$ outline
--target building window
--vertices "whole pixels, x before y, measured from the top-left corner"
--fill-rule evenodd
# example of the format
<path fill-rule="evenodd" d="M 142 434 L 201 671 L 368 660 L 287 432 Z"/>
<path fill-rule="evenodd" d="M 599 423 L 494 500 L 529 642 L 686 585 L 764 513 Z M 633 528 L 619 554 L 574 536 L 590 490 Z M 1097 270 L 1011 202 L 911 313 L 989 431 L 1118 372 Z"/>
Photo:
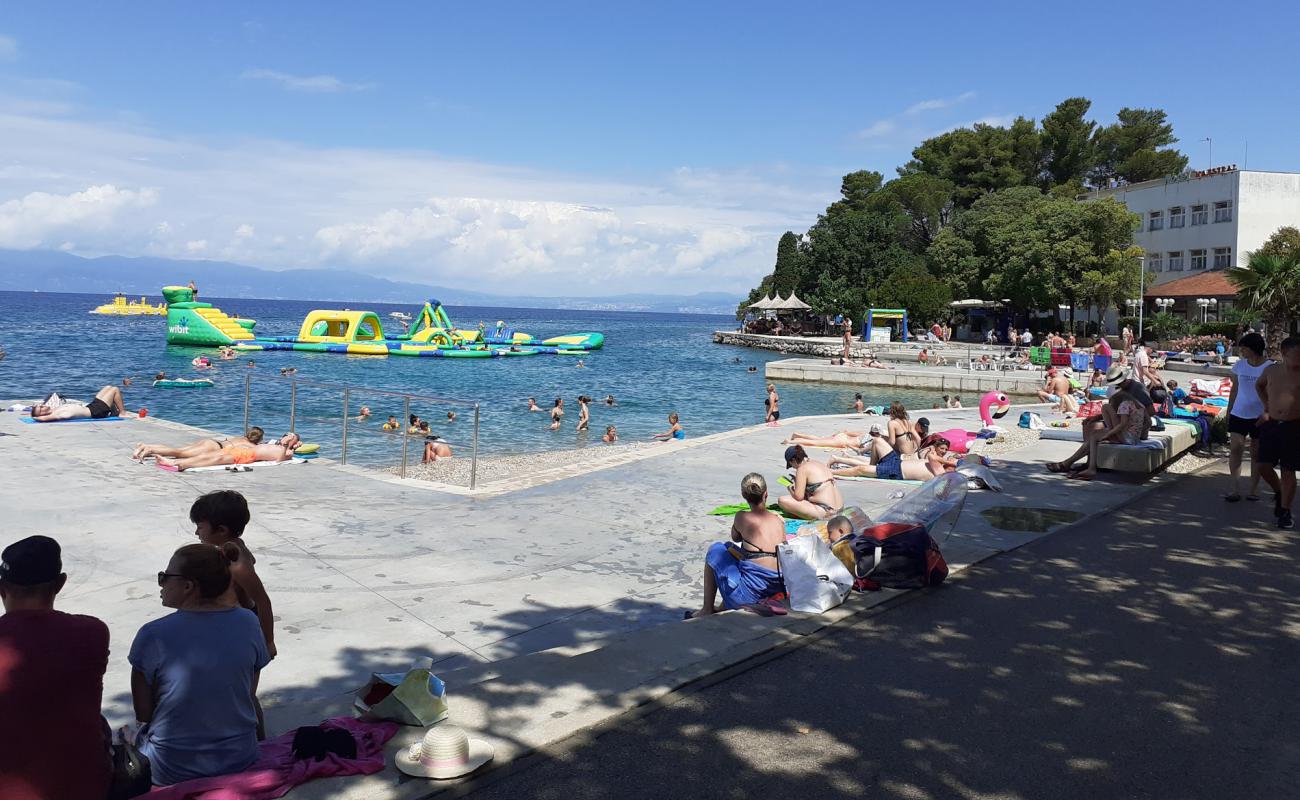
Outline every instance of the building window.
<path fill-rule="evenodd" d="M 1183 262 L 1183 255 L 1182 251 L 1172 251 L 1167 254 L 1168 268 L 1169 271 L 1183 271 L 1184 267 Z"/>
<path fill-rule="evenodd" d="M 1231 267 L 1231 247 L 1221 247 L 1219 248 L 1214 248 L 1214 257 L 1213 266 L 1217 269 L 1227 268 Z"/>
<path fill-rule="evenodd" d="M 1185 216 L 1184 207 L 1171 207 L 1169 210 L 1169 228 L 1180 228 L 1184 227 L 1185 221 Z"/>
<path fill-rule="evenodd" d="M 1204 225 L 1208 223 L 1208 212 L 1205 204 L 1191 206 L 1191 226 Z"/>
<path fill-rule="evenodd" d="M 1163 229 L 1163 212 L 1159 211 L 1149 212 L 1149 220 L 1148 231 L 1154 231 Z"/>
<path fill-rule="evenodd" d="M 1195 249 L 1190 251 L 1190 268 L 1193 270 L 1202 270 L 1207 268 L 1207 251 L 1204 249 Z"/>
<path fill-rule="evenodd" d="M 1146 264 L 1149 270 L 1157 272 L 1163 271 L 1163 264 L 1161 256 L 1158 252 L 1147 255 Z"/>
<path fill-rule="evenodd" d="M 1218 223 L 1223 222 L 1228 222 L 1232 221 L 1232 201 L 1221 201 L 1214 203 L 1214 222 Z"/>

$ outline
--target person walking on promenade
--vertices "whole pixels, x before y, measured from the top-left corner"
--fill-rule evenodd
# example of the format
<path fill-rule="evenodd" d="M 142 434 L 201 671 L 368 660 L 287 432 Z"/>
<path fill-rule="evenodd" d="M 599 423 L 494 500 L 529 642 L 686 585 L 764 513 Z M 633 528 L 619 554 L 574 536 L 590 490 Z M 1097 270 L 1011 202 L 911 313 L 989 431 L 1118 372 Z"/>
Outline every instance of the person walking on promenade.
<path fill-rule="evenodd" d="M 1263 337 L 1258 334 L 1246 334 L 1238 343 L 1239 360 L 1233 365 L 1231 377 L 1232 385 L 1228 406 L 1229 456 L 1229 469 L 1231 477 L 1231 489 L 1224 499 L 1229 502 L 1239 502 L 1242 496 L 1239 491 L 1239 476 L 1246 444 L 1249 440 L 1251 459 L 1251 472 L 1247 500 L 1258 501 L 1257 490 L 1260 479 L 1264 477 L 1276 494 L 1280 494 L 1280 487 L 1272 470 L 1265 475 L 1260 470 L 1259 426 L 1257 421 L 1263 412 L 1263 404 L 1256 390 L 1258 378 L 1274 362 L 1264 356 L 1265 346 Z"/>
<path fill-rule="evenodd" d="M 1257 393 L 1263 405 L 1259 430 L 1260 472 L 1265 481 L 1273 486 L 1272 474 L 1275 468 L 1280 472 L 1280 493 L 1274 505 L 1278 528 L 1286 529 L 1293 528 L 1292 505 L 1296 487 L 1296 470 L 1300 468 L 1300 336 L 1292 335 L 1281 344 L 1282 361 L 1271 364 L 1259 376 L 1256 382 Z"/>

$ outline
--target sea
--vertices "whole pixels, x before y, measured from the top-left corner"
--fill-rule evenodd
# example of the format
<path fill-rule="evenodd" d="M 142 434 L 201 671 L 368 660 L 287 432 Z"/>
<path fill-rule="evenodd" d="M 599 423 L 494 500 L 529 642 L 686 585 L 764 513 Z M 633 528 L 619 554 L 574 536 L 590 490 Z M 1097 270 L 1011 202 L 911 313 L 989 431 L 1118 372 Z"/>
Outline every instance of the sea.
<path fill-rule="evenodd" d="M 306 441 L 320 442 L 323 454 L 336 458 L 342 441 L 346 386 L 348 461 L 377 467 L 394 465 L 402 459 L 403 437 L 381 431 L 388 415 L 403 416 L 404 400 L 375 390 L 407 392 L 437 399 L 411 399 L 409 413 L 423 417 L 460 454 L 467 454 L 473 440 L 474 404 L 478 405 L 480 454 L 513 454 L 600 446 L 607 425 L 615 425 L 621 441 L 645 441 L 668 428 L 667 414 L 677 412 L 689 438 L 763 422 L 766 361 L 785 357 L 774 352 L 714 344 L 711 332 L 736 326 L 733 317 L 713 315 L 507 308 L 446 307 L 455 325 L 466 329 L 503 321 L 540 339 L 569 332 L 601 331 L 606 346 L 583 357 L 543 355 L 522 358 L 458 359 L 359 356 L 283 351 L 244 353 L 235 361 L 218 361 L 216 350 L 167 345 L 164 317 L 112 317 L 87 313 L 112 299 L 104 295 L 0 291 L 0 346 L 8 354 L 0 363 L 0 400 L 33 399 L 55 392 L 88 401 L 101 386 L 133 379 L 123 392 L 128 410 L 146 409 L 149 415 L 226 433 L 242 430 L 247 396 L 249 419 L 273 437 L 290 428 L 291 391 L 296 392 L 294 426 Z M 265 335 L 295 335 L 307 313 L 315 309 L 344 308 L 375 311 L 388 331 L 405 328 L 390 312 L 416 313 L 420 305 L 222 298 L 203 298 L 229 314 L 257 320 L 256 332 Z M 855 387 L 777 382 L 783 417 L 843 412 L 852 404 Z M 924 393 L 862 389 L 867 405 L 886 405 L 895 398 L 914 408 L 931 407 L 938 398 Z M 153 377 L 161 371 L 169 377 L 205 377 L 216 384 L 206 389 L 152 388 Z M 546 410 L 561 396 L 567 410 L 561 430 L 550 431 L 548 414 L 526 411 L 530 396 Z M 592 396 L 590 432 L 576 432 L 578 395 Z M 212 358 L 213 368 L 196 370 L 190 361 L 202 353 Z M 294 391 L 279 371 L 296 367 L 299 384 Z M 355 421 L 362 405 L 372 412 L 367 421 Z M 409 455 L 418 461 L 416 440 Z"/>

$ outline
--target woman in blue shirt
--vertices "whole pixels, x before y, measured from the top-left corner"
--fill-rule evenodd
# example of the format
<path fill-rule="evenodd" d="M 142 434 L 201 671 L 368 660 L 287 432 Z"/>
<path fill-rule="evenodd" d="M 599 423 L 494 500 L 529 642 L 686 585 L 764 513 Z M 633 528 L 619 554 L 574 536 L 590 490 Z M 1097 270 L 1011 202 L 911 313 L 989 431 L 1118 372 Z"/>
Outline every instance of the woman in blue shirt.
<path fill-rule="evenodd" d="M 168 785 L 186 780 L 245 771 L 258 757 L 255 697 L 260 670 L 271 660 L 255 613 L 239 606 L 230 589 L 230 563 L 237 560 L 240 552 L 232 545 L 191 544 L 177 550 L 158 579 L 163 606 L 177 610 L 140 628 L 127 657 L 132 667 L 132 693 L 137 719 L 145 724 L 136 740 L 140 751 L 150 759 L 154 785 Z"/>

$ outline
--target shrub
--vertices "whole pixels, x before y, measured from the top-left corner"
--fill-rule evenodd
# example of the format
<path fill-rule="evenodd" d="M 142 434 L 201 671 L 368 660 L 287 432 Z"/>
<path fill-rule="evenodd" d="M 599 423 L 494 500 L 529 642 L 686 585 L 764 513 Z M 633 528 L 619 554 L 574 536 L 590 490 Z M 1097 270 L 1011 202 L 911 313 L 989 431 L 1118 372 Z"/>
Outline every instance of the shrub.
<path fill-rule="evenodd" d="M 1143 330 L 1143 337 L 1149 340 L 1168 340 L 1187 335 L 1191 328 L 1189 321 L 1183 318 L 1167 313 L 1160 313 L 1147 318 Z"/>
<path fill-rule="evenodd" d="M 1208 322 L 1196 326 L 1194 330 L 1194 334 L 1200 336 L 1220 336 L 1232 339 L 1236 337 L 1239 329 L 1237 323 L 1233 322 Z"/>
<path fill-rule="evenodd" d="M 1172 349 L 1179 351 L 1185 351 L 1195 353 L 1214 352 L 1217 344 L 1223 343 L 1226 351 L 1232 347 L 1232 341 L 1227 337 L 1219 335 L 1210 335 L 1206 336 L 1196 335 L 1177 338 L 1169 342 Z"/>

